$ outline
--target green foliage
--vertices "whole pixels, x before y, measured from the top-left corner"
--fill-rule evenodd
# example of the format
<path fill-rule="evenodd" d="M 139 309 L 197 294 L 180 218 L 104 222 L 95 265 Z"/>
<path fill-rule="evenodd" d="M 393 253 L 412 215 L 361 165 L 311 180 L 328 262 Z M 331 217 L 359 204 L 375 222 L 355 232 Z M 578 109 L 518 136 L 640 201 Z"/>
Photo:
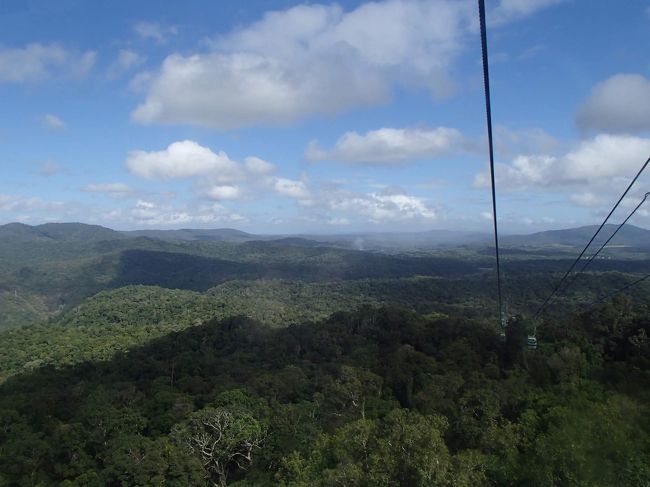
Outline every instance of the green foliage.
<path fill-rule="evenodd" d="M 164 232 L 116 232 L 102 227 L 77 224 L 51 224 L 34 227 L 18 224 L 0 226 L 0 329 L 33 324 L 77 306 L 85 299 L 102 291 L 130 285 L 146 285 L 203 292 L 232 280 L 260 281 L 271 280 L 297 281 L 311 283 L 370 280 L 375 281 L 411 280 L 419 276 L 433 277 L 450 282 L 448 287 L 438 284 L 435 288 L 437 300 L 443 307 L 437 310 L 446 312 L 461 305 L 474 314 L 481 313 L 494 301 L 493 290 L 485 274 L 493 267 L 492 257 L 479 247 L 406 252 L 364 252 L 304 239 L 283 239 L 276 241 L 246 241 L 250 236 L 224 231 L 223 240 L 213 240 L 206 230 L 203 241 L 200 232 L 182 231 L 175 237 Z M 572 257 L 557 249 L 511 249 L 507 265 L 513 306 L 541 302 L 555 274 L 565 270 Z M 600 274 L 592 274 L 576 282 L 575 291 L 562 302 L 563 306 L 589 301 L 628 282 L 632 277 L 619 272 L 634 273 L 650 271 L 647 255 L 643 254 L 598 260 L 591 267 Z M 398 304 L 427 312 L 434 311 L 417 309 L 418 297 L 431 301 L 427 286 L 419 288 L 410 286 L 411 293 L 399 293 L 406 301 Z M 647 284 L 634 291 L 641 295 L 648 290 Z M 348 309 L 345 300 L 340 300 L 340 309 Z M 279 311 L 272 306 L 268 309 L 274 314 Z"/>
<path fill-rule="evenodd" d="M 439 417 L 423 416 L 415 412 L 395 408 L 386 417 L 374 421 L 363 419 L 348 423 L 340 428 L 333 434 L 322 437 L 314 450 L 309 455 L 309 460 L 293 457 L 289 458 L 280 477 L 286 477 L 285 485 L 318 485 L 383 486 L 400 485 L 427 486 L 446 485 L 450 467 L 450 455 L 442 437 L 447 422 Z"/>
<path fill-rule="evenodd" d="M 260 422 L 241 405 L 237 404 L 229 407 L 207 407 L 191 414 L 187 420 L 174 426 L 171 433 L 172 438 L 191 455 L 201 462 L 207 478 L 220 485 L 226 486 L 228 478 L 233 471 L 245 470 L 253 461 L 253 456 L 261 446 L 266 433 Z"/>
<path fill-rule="evenodd" d="M 245 242 L 250 236 L 233 234 L 226 238 L 243 243 L 198 240 L 192 232 L 164 240 L 80 225 L 31 227 L 12 225 L 0 227 L 0 327 L 55 314 L 50 320 L 0 332 L 0 485 L 111 486 L 115 485 L 358 486 L 428 485 L 449 486 L 650 486 L 650 306 L 637 304 L 647 287 L 584 313 L 571 311 L 633 278 L 628 273 L 602 272 L 582 276 L 572 295 L 561 297 L 544 322 L 513 321 L 502 344 L 491 313 L 495 305 L 490 275 L 482 268 L 491 256 L 469 249 L 394 254 L 357 252 L 293 238 L 280 242 Z M 508 265 L 510 306 L 540 304 L 556 275 L 568 263 L 566 254 L 512 248 Z M 641 270 L 647 261 L 600 261 L 600 270 Z M 527 335 L 536 325 L 540 346 L 535 353 L 522 348 Z"/>
<path fill-rule="evenodd" d="M 394 309 L 365 307 L 356 312 L 338 312 L 322 322 L 274 329 L 244 317 L 213 321 L 170 334 L 108 360 L 60 368 L 42 367 L 11 378 L 0 386 L 0 477 L 6 485 L 201 485 L 368 486 L 417 485 L 464 486 L 515 485 L 635 486 L 648 484 L 650 449 L 648 350 L 636 337 L 649 330 L 650 315 L 645 307 L 622 313 L 624 301 L 590 314 L 568 318 L 566 323 L 546 323 L 539 329 L 548 334 L 536 352 L 525 352 L 521 361 L 510 361 L 491 324 L 479 319 L 428 316 Z M 611 329 L 617 330 L 613 343 L 599 340 Z"/>

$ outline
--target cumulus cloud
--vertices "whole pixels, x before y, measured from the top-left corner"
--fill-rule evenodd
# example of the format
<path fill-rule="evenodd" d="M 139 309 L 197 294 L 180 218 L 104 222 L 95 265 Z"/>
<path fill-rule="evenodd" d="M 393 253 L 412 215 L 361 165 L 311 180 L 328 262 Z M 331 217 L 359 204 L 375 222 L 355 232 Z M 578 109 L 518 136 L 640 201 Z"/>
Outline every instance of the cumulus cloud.
<path fill-rule="evenodd" d="M 0 47 L 0 82 L 32 82 L 63 74 L 67 76 L 82 77 L 88 73 L 95 63 L 96 55 L 92 50 L 80 54 L 69 50 L 58 44 L 48 44 L 32 43 L 22 47 L 15 48 L 5 47 Z"/>
<path fill-rule="evenodd" d="M 108 78 L 114 79 L 119 77 L 131 69 L 144 63 L 145 57 L 132 50 L 127 49 L 119 50 L 118 56 L 109 67 L 107 72 Z"/>
<path fill-rule="evenodd" d="M 650 130 L 650 80 L 639 74 L 618 74 L 596 85 L 592 90 L 589 96 L 577 112 L 576 121 L 579 128 L 584 131 L 599 131 L 613 133 L 636 133 Z"/>
<path fill-rule="evenodd" d="M 414 220 L 435 220 L 438 216 L 436 210 L 428 206 L 424 199 L 399 192 L 376 192 L 364 194 L 356 194 L 343 191 L 325 195 L 325 204 L 328 209 L 338 212 L 366 217 L 371 223 L 379 223 L 400 222 Z"/>
<path fill-rule="evenodd" d="M 192 141 L 173 142 L 166 150 L 156 151 L 131 151 L 125 162 L 128 169 L 134 174 L 149 180 L 166 180 L 194 178 L 196 193 L 206 198 L 218 201 L 256 199 L 269 193 L 295 200 L 299 205 L 306 207 L 314 205 L 314 195 L 306 176 L 297 179 L 275 176 L 276 166 L 258 157 L 248 157 L 241 163 L 232 160 L 223 152 L 217 153 Z M 85 190 L 100 191 L 112 188 L 96 185 L 89 186 Z M 114 187 L 115 192 L 119 192 L 119 188 Z"/>
<path fill-rule="evenodd" d="M 177 33 L 176 27 L 166 27 L 157 22 L 140 21 L 134 24 L 133 29 L 136 34 L 143 39 L 148 40 L 152 40 L 158 43 L 164 43 L 168 37 Z"/>
<path fill-rule="evenodd" d="M 425 2 L 414 0 L 390 0 L 364 4 L 348 13 L 336 5 L 300 5 L 284 11 L 268 12 L 261 20 L 213 41 L 209 52 L 190 55 L 170 54 L 150 81 L 146 99 L 132 114 L 133 120 L 143 123 L 188 123 L 222 129 L 230 129 L 259 124 L 284 124 L 315 114 L 338 113 L 354 107 L 374 105 L 387 102 L 394 84 L 427 89 L 435 96 L 444 96 L 452 90 L 448 68 L 462 48 L 463 38 L 473 17 L 473 4 L 463 1 L 435 0 Z"/>
<path fill-rule="evenodd" d="M 60 214 L 65 210 L 68 205 L 64 202 L 60 201 L 51 201 L 45 200 L 39 197 L 16 195 L 0 194 L 0 212 L 4 212 L 8 213 L 13 212 L 26 212 L 36 214 L 39 212 L 57 212 Z"/>
<path fill-rule="evenodd" d="M 577 186 L 590 188 L 599 187 L 604 191 L 619 190 L 615 182 L 633 176 L 650 153 L 650 139 L 631 136 L 601 134 L 591 139 L 583 141 L 572 150 L 561 156 L 541 155 L 520 155 L 507 164 L 497 164 L 496 171 L 497 183 L 501 189 L 508 191 L 517 191 L 533 189 L 546 190 L 571 190 Z M 486 170 L 475 177 L 474 185 L 478 187 L 489 186 L 489 174 Z M 574 196 L 574 202 L 588 202 L 587 196 Z"/>
<path fill-rule="evenodd" d="M 62 119 L 55 115 L 51 114 L 45 114 L 41 119 L 43 126 L 48 129 L 54 131 L 61 131 L 66 129 L 67 125 Z"/>
<path fill-rule="evenodd" d="M 210 149 L 190 140 L 171 143 L 166 149 L 159 151 L 150 151 L 136 150 L 129 152 L 125 164 L 132 173 L 144 178 L 152 180 L 159 180 L 180 179 L 203 175 L 211 175 L 220 180 L 227 181 L 235 179 L 239 169 L 238 164 L 230 159 L 223 151 L 215 153 Z"/>
<path fill-rule="evenodd" d="M 309 212 L 303 216 L 310 221 L 321 221 L 325 223 L 339 225 L 348 224 L 354 221 L 365 221 L 377 224 L 416 221 L 433 221 L 439 217 L 439 212 L 428 204 L 426 199 L 408 194 L 403 188 L 395 186 L 384 187 L 381 191 L 365 193 L 345 189 L 341 184 L 331 183 L 324 183 L 315 188 L 306 180 L 295 180 L 283 178 L 275 178 L 274 188 L 276 192 L 282 196 L 294 199 L 299 206 Z"/>
<path fill-rule="evenodd" d="M 85 192 L 96 193 L 101 193 L 114 198 L 122 198 L 130 196 L 134 194 L 136 191 L 125 183 L 89 183 L 81 189 Z"/>
<path fill-rule="evenodd" d="M 123 210 L 114 210 L 104 215 L 107 220 L 125 221 L 137 226 L 172 226 L 196 224 L 203 225 L 211 225 L 223 223 L 235 223 L 244 221 L 247 219 L 239 214 L 231 211 L 218 203 L 194 206 L 190 205 L 175 207 L 146 200 L 138 200 L 133 207 Z"/>
<path fill-rule="evenodd" d="M 138 123 L 191 124 L 226 130 L 257 125 L 288 124 L 312 115 L 335 114 L 357 107 L 372 106 L 389 102 L 394 87 L 411 90 L 425 90 L 434 98 L 449 96 L 456 90 L 451 74 L 454 63 L 464 48 L 467 38 L 476 34 L 476 5 L 472 0 L 384 0 L 364 3 L 348 12 L 338 5 L 304 4 L 280 11 L 267 12 L 261 19 L 208 42 L 208 48 L 202 52 L 168 55 L 160 68 L 147 79 L 146 98 L 132 113 L 132 119 Z M 490 15 L 499 25 L 525 17 L 560 0 L 501 0 Z M 165 38 L 153 25 L 138 29 L 140 34 L 160 41 Z"/>
<path fill-rule="evenodd" d="M 206 196 L 212 199 L 216 200 L 220 200 L 237 199 L 241 197 L 242 191 L 240 187 L 236 185 L 216 185 L 208 188 L 205 192 Z"/>
<path fill-rule="evenodd" d="M 272 164 L 260 158 L 250 156 L 252 157 L 247 157 L 244 161 L 245 166 L 247 171 L 253 174 L 262 176 L 272 174 L 275 170 L 275 166 Z"/>
<path fill-rule="evenodd" d="M 245 199 L 259 196 L 261 190 L 272 190 L 275 184 L 279 193 L 291 191 L 290 180 L 274 177 L 276 169 L 274 165 L 258 157 L 246 157 L 243 162 L 234 161 L 223 151 L 216 152 L 193 141 L 186 140 L 172 143 L 165 149 L 157 151 L 134 150 L 129 153 L 124 163 L 131 173 L 148 180 L 194 179 L 199 193 L 208 199 L 219 200 Z"/>
<path fill-rule="evenodd" d="M 281 178 L 275 178 L 274 189 L 280 195 L 301 200 L 308 200 L 311 195 L 306 183 L 304 181 Z"/>
<path fill-rule="evenodd" d="M 333 148 L 328 150 L 321 149 L 315 141 L 311 142 L 305 154 L 306 158 L 311 161 L 326 160 L 332 160 L 355 163 L 382 165 L 398 164 L 411 161 L 442 157 L 460 149 L 464 144 L 464 138 L 458 130 L 444 127 L 428 129 L 408 128 L 383 128 L 360 134 L 356 132 L 347 132 L 338 140 Z"/>

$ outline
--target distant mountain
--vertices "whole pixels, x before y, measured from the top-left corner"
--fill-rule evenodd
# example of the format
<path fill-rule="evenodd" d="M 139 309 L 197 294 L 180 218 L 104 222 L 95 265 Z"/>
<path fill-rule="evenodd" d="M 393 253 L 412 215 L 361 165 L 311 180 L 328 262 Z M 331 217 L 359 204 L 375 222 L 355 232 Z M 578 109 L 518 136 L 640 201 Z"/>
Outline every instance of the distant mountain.
<path fill-rule="evenodd" d="M 422 250 L 451 245 L 458 246 L 486 242 L 490 239 L 489 234 L 465 231 L 434 230 L 419 232 L 391 232 L 371 233 L 373 232 L 326 235 L 299 235 L 303 238 L 360 250 Z"/>
<path fill-rule="evenodd" d="M 220 229 L 190 229 L 168 230 L 141 230 L 122 232 L 125 235 L 133 237 L 140 236 L 165 240 L 184 241 L 198 241 L 202 240 L 215 241 L 221 241 L 233 243 L 245 242 L 255 240 L 265 240 L 273 237 L 250 234 L 239 230 L 226 228 Z"/>
<path fill-rule="evenodd" d="M 479 245 L 491 243 L 492 235 L 488 233 L 466 231 L 434 230 L 419 232 L 360 232 L 341 234 L 286 234 L 274 235 L 254 234 L 230 228 L 203 229 L 152 230 L 118 231 L 97 225 L 90 225 L 79 223 L 51 223 L 33 226 L 20 223 L 10 223 L 0 227 L 0 250 L 3 246 L 27 243 L 31 245 L 53 243 L 63 244 L 75 242 L 89 244 L 122 247 L 126 240 L 148 240 L 152 242 L 188 242 L 211 241 L 235 244 L 260 241 L 302 247 L 332 246 L 360 250 L 422 250 L 445 246 Z M 598 227 L 592 225 L 575 228 L 545 231 L 521 235 L 502 235 L 501 240 L 502 244 L 513 247 L 529 247 L 562 246 L 578 247 L 585 245 Z M 609 244 L 639 248 L 650 248 L 650 230 L 627 224 Z M 615 224 L 605 226 L 596 242 L 602 243 L 616 228 Z"/>
<path fill-rule="evenodd" d="M 255 235 L 231 229 L 197 230 L 192 229 L 121 232 L 98 226 L 73 223 L 36 225 L 12 224 L 0 226 L 0 328 L 36 322 L 76 305 L 84 299 L 100 291 L 132 284 L 156 285 L 172 289 L 204 290 L 230 280 L 273 278 L 309 281 L 407 277 L 416 275 L 457 276 L 476 272 L 484 264 L 424 256 L 403 256 L 358 251 L 355 239 L 362 238 L 357 235 L 339 245 L 318 238 Z M 382 237 L 374 234 L 378 247 Z"/>
<path fill-rule="evenodd" d="M 278 245 L 286 245 L 302 247 L 312 247 L 327 246 L 329 243 L 309 238 L 297 237 L 279 237 L 271 240 L 271 243 Z"/>
<path fill-rule="evenodd" d="M 198 230 L 194 229 L 121 232 L 99 226 L 76 223 L 53 223 L 35 226 L 14 223 L 0 226 L 0 328 L 39 321 L 71 307 L 99 291 L 134 284 L 158 285 L 166 288 L 204 291 L 229 280 L 283 279 L 310 282 L 335 280 L 385 279 L 427 276 L 458 278 L 491 270 L 493 261 L 491 235 L 472 232 L 435 230 L 422 232 L 382 233 L 357 233 L 333 235 L 256 235 L 232 229 Z M 567 264 L 561 260 L 584 245 L 594 232 L 595 226 L 503 237 L 504 250 L 517 257 L 519 268 L 533 271 L 562 269 Z M 650 252 L 650 230 L 627 225 L 613 241 L 611 245 L 626 246 L 612 260 L 612 253 L 591 269 L 637 271 L 650 265 L 641 250 Z M 605 236 L 610 235 L 616 226 L 610 225 L 605 228 Z"/>
<path fill-rule="evenodd" d="M 11 223 L 6 225 L 0 226 L 0 238 L 6 241 L 9 240 L 13 242 L 26 241 L 44 241 L 61 242 L 78 240 L 91 241 L 111 240 L 124 238 L 123 233 L 108 228 L 97 225 L 91 225 L 79 223 L 50 223 L 33 226 L 20 223 Z"/>
<path fill-rule="evenodd" d="M 596 231 L 599 226 L 594 225 L 568 229 L 546 231 L 525 235 L 511 235 L 502 237 L 501 241 L 504 245 L 513 246 L 537 247 L 546 246 L 561 246 L 584 247 Z M 623 246 L 646 249 L 650 247 L 650 230 L 645 229 L 628 224 L 623 227 L 607 246 Z M 607 224 L 592 245 L 596 248 L 612 235 L 618 226 L 613 224 Z"/>

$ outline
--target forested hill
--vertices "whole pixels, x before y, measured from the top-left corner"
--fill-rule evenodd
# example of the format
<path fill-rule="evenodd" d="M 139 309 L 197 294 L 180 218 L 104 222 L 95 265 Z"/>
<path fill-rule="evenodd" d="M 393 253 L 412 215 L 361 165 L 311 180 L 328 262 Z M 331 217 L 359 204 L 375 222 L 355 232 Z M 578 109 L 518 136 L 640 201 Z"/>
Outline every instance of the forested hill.
<path fill-rule="evenodd" d="M 88 241 L 109 240 L 126 237 L 122 232 L 121 232 L 97 225 L 91 225 L 79 223 L 48 223 L 35 226 L 19 223 L 12 223 L 0 226 L 0 240 L 4 243 L 25 243 L 35 241 L 48 241 L 52 242 L 59 241 L 78 241 L 83 240 Z"/>
<path fill-rule="evenodd" d="M 236 229 L 222 228 L 224 229 L 191 229 L 169 230 L 139 230 L 122 232 L 125 236 L 136 237 L 141 236 L 165 240 L 188 241 L 222 241 L 234 243 L 239 243 L 254 240 L 258 240 L 271 239 L 276 237 L 250 234 Z"/>
<path fill-rule="evenodd" d="M 527 235 L 507 235 L 502 238 L 503 244 L 517 246 L 539 246 L 558 245 L 582 248 L 596 232 L 598 226 L 593 225 L 576 228 L 540 232 Z M 650 248 L 650 231 L 627 223 L 610 242 L 612 246 L 623 246 L 643 248 Z M 592 245 L 596 249 L 612 235 L 619 225 L 608 224 L 603 227 L 601 232 Z"/>
<path fill-rule="evenodd" d="M 426 317 L 393 309 L 370 309 L 335 314 L 324 322 L 274 330 L 244 317 L 215 321 L 164 337 L 112 360 L 57 369 L 48 366 L 13 378 L 0 387 L 0 485 L 133 485 L 330 486 L 334 485 L 485 486 L 549 485 L 642 486 L 650 483 L 650 382 L 647 374 L 650 367 L 650 310 L 646 307 L 631 309 L 624 299 L 587 314 L 545 324 L 537 331 L 542 345 L 536 352 L 523 351 L 524 327 L 509 326 L 505 344 L 499 342 L 493 323 L 479 319 Z"/>
<path fill-rule="evenodd" d="M 493 270 L 493 252 L 489 245 L 478 245 L 474 239 L 476 235 L 443 233 L 448 246 L 427 250 L 415 250 L 425 239 L 441 237 L 441 232 L 423 232 L 416 238 L 411 234 L 385 235 L 385 251 L 357 250 L 365 246 L 379 247 L 380 234 L 366 235 L 332 236 L 318 240 L 306 237 L 263 237 L 230 229 L 120 232 L 93 225 L 67 223 L 38 225 L 8 224 L 0 227 L 0 329 L 36 323 L 70 309 L 98 292 L 127 285 L 153 285 L 173 289 L 203 291 L 233 279 L 243 280 L 276 279 L 322 282 L 335 280 L 384 279 L 412 278 L 418 275 L 456 279 L 483 276 Z M 574 248 L 548 246 L 548 242 L 568 242 L 578 238 L 587 230 L 577 229 L 529 236 L 505 249 L 505 269 L 511 277 L 536 272 L 544 283 L 548 273 L 560 272 L 568 267 L 575 254 Z M 608 259 L 595 261 L 590 270 L 599 271 L 643 272 L 650 269 L 650 260 L 639 244 L 633 248 L 626 247 L 612 254 L 609 250 L 602 255 Z M 635 237 L 640 243 L 648 231 L 632 227 L 621 232 L 624 243 Z M 453 247 L 448 243 L 463 236 L 475 244 Z M 412 250 L 397 250 L 393 245 L 407 246 L 409 241 L 416 247 Z"/>
<path fill-rule="evenodd" d="M 644 252 L 630 249 L 600 259 L 566 291 L 562 291 L 535 324 L 525 318 L 539 306 L 573 260 L 575 250 L 543 245 L 511 246 L 503 250 L 504 289 L 510 312 L 525 315 L 508 326 L 505 343 L 499 339 L 492 247 L 466 246 L 431 249 L 365 251 L 302 236 L 260 240 L 226 230 L 219 239 L 184 233 L 166 239 L 77 224 L 31 226 L 0 226 L 0 328 L 0 384 L 0 486 L 224 485 L 305 487 L 343 485 L 484 486 L 549 485 L 634 486 L 650 484 L 650 386 L 650 311 L 647 300 L 650 281 L 634 283 L 650 270 L 650 260 Z M 536 327 L 540 346 L 535 352 L 523 344 Z M 627 296 L 608 297 L 623 287 Z"/>
<path fill-rule="evenodd" d="M 76 223 L 51 223 L 33 226 L 19 223 L 12 223 L 0 226 L 0 241 L 9 244 L 37 242 L 67 242 L 80 241 L 93 242 L 123 238 L 131 238 L 146 237 L 151 239 L 180 242 L 211 241 L 217 242 L 240 243 L 254 241 L 288 240 L 296 238 L 296 243 L 338 245 L 360 249 L 398 249 L 405 250 L 460 245 L 491 245 L 491 237 L 487 233 L 464 231 L 434 230 L 418 232 L 363 232 L 340 234 L 323 234 L 275 235 L 253 234 L 230 228 L 207 229 L 150 230 L 116 231 L 101 226 Z M 584 246 L 598 227 L 594 225 L 580 227 L 537 232 L 529 234 L 502 234 L 503 243 L 511 245 L 540 246 L 551 245 Z M 650 247 L 650 230 L 627 224 L 617 234 L 613 244 L 641 247 Z M 611 235 L 618 226 L 614 224 L 606 224 L 595 243 L 601 243 Z"/>

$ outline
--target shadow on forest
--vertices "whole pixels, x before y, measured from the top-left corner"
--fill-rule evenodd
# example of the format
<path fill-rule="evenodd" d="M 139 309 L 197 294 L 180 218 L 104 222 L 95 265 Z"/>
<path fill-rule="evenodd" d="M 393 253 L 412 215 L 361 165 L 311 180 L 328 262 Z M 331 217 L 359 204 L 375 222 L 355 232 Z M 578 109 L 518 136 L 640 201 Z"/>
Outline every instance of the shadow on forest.
<path fill-rule="evenodd" d="M 132 284 L 153 285 L 170 288 L 204 291 L 230 279 L 251 280 L 264 278 L 299 279 L 304 281 L 341 280 L 351 280 L 371 278 L 400 278 L 418 275 L 451 278 L 476 274 L 482 266 L 489 265 L 483 262 L 470 262 L 460 259 L 423 256 L 397 256 L 358 251 L 338 251 L 331 257 L 332 248 L 304 248 L 294 262 L 289 258 L 282 262 L 263 262 L 244 262 L 199 256 L 183 253 L 146 250 L 128 250 L 121 253 L 115 277 L 108 287 L 119 287 Z M 244 245 L 247 251 L 255 248 L 252 244 L 259 246 L 273 258 L 274 245 L 263 242 L 253 242 Z M 278 251 L 287 250 L 285 245 L 278 247 Z"/>

